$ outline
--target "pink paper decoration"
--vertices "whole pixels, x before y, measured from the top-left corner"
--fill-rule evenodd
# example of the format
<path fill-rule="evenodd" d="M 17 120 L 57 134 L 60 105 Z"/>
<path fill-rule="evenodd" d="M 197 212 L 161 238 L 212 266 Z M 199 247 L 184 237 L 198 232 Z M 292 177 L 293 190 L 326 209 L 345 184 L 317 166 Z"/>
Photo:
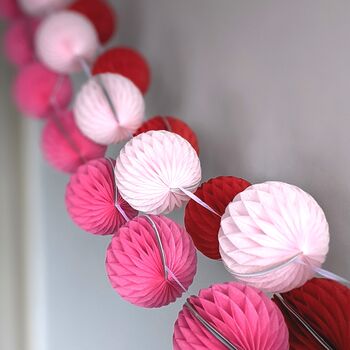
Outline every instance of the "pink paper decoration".
<path fill-rule="evenodd" d="M 0 0 L 0 17 L 8 20 L 12 20 L 22 15 L 20 8 L 18 7 L 17 0 Z"/>
<path fill-rule="evenodd" d="M 197 258 L 194 246 L 190 237 L 184 229 L 173 221 L 163 216 L 150 216 L 158 232 L 164 254 L 166 265 L 171 272 L 165 272 L 160 245 L 157 239 L 157 234 L 150 221 L 145 217 L 137 217 L 123 226 L 113 238 L 107 252 L 106 265 L 107 273 L 113 288 L 119 293 L 121 297 L 133 304 L 144 307 L 153 308 L 167 305 L 182 295 L 183 291 L 182 287 L 186 289 L 191 285 L 196 271 Z"/>
<path fill-rule="evenodd" d="M 251 186 L 236 196 L 226 209 L 221 221 L 221 228 L 219 234 L 220 251 L 222 259 L 227 269 L 237 278 L 260 289 L 272 292 L 285 292 L 301 286 L 314 275 L 314 268 L 320 267 L 324 261 L 328 251 L 329 239 L 329 228 L 323 211 L 314 199 L 308 194 L 299 188 L 282 182 L 268 182 Z M 253 274 L 250 278 L 247 274 Z"/>
<path fill-rule="evenodd" d="M 115 203 L 116 197 L 116 191 L 113 173 L 113 167 L 115 162 L 104 158 L 92 160 L 78 168 L 77 172 L 72 176 L 66 190 L 66 205 L 68 212 L 72 219 L 79 227 L 88 232 L 93 234 L 100 235 L 114 234 L 124 224 L 126 220 L 120 210 L 118 210 Z M 118 193 L 117 198 L 117 204 L 128 218 L 132 219 L 137 215 L 137 211 L 131 208 Z"/>
<path fill-rule="evenodd" d="M 36 34 L 35 43 L 37 54 L 40 60 L 53 70 L 62 73 L 71 73 L 82 69 L 82 61 L 90 62 L 94 59 L 98 46 L 98 39 L 96 31 L 91 22 L 83 15 L 77 12 L 64 10 L 53 14 L 45 18 L 41 23 Z"/>
<path fill-rule="evenodd" d="M 106 151 L 106 147 L 95 143 L 83 135 L 77 127 L 75 123 L 73 113 L 70 111 L 65 111 L 56 116 L 51 116 L 47 122 L 42 132 L 42 136 L 41 145 L 43 153 L 47 161 L 55 168 L 61 171 L 71 173 L 76 171 L 79 166 L 90 160 L 103 157 Z"/>
<path fill-rule="evenodd" d="M 24 17 L 11 22 L 4 36 L 4 52 L 7 58 L 12 64 L 20 66 L 31 62 L 35 57 L 34 43 L 33 43 L 35 31 L 38 25 L 38 21 L 34 19 Z"/>
<path fill-rule="evenodd" d="M 21 113 L 27 116 L 37 119 L 46 117 L 54 112 L 55 108 L 62 109 L 68 105 L 72 96 L 72 86 L 70 78 L 67 76 L 60 75 L 48 69 L 39 62 L 33 62 L 21 68 L 15 79 L 13 87 L 13 94 L 15 102 Z"/>
<path fill-rule="evenodd" d="M 72 1 L 73 0 L 18 0 L 18 2 L 23 11 L 29 15 L 34 16 L 42 16 L 51 12 L 56 11 L 65 7 L 69 5 Z"/>
<path fill-rule="evenodd" d="M 88 137 L 98 143 L 106 145 L 117 143 L 130 137 L 142 123 L 144 115 L 144 102 L 142 94 L 134 84 L 126 78 L 118 74 L 107 73 L 94 76 L 85 83 L 78 94 L 74 109 L 77 124 L 83 133 Z"/>
<path fill-rule="evenodd" d="M 254 288 L 236 283 L 215 284 L 209 288 L 201 290 L 198 297 L 192 296 L 188 300 L 197 313 L 227 340 L 239 350 L 289 350 L 288 335 L 288 330 L 281 313 L 274 303 L 260 291 Z M 175 324 L 173 342 L 174 350 L 227 350 L 226 346 L 207 330 L 193 314 L 188 307 L 184 306 Z"/>
<path fill-rule="evenodd" d="M 128 142 L 121 151 L 116 163 L 115 174 L 118 187 L 123 197 L 129 202 L 131 206 L 138 210 L 146 213 L 157 214 L 169 212 L 180 206 L 190 198 L 179 188 L 181 188 L 193 193 L 197 188 L 201 179 L 201 169 L 198 155 L 189 142 L 177 134 L 166 131 L 150 131 L 142 134 L 135 137 Z"/>

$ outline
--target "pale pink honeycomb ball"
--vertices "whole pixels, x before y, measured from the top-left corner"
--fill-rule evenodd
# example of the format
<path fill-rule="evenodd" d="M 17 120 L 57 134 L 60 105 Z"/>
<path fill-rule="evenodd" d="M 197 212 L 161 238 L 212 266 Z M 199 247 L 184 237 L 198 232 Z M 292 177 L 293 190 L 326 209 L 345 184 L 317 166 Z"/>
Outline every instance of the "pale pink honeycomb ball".
<path fill-rule="evenodd" d="M 62 73 L 71 73 L 82 69 L 81 61 L 88 63 L 94 59 L 99 45 L 96 31 L 92 23 L 84 16 L 76 12 L 64 10 L 53 14 L 44 19 L 40 25 L 36 33 L 35 44 L 38 57 L 43 63 L 53 70 Z"/>
<path fill-rule="evenodd" d="M 71 2 L 72 4 L 73 0 L 18 0 L 18 3 L 23 11 L 27 14 L 33 16 L 42 16 L 52 12 L 67 7 Z"/>

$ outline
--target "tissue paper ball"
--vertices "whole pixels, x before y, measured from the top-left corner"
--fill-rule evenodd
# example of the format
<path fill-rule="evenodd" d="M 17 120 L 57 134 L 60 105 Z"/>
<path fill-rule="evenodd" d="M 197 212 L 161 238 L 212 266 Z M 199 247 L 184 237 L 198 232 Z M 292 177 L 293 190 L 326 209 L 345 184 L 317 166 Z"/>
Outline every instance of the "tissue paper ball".
<path fill-rule="evenodd" d="M 227 269 L 237 278 L 260 289 L 272 292 L 285 292 L 298 287 L 314 276 L 314 268 L 320 267 L 324 261 L 328 251 L 329 241 L 329 229 L 327 221 L 321 208 L 311 196 L 299 188 L 282 182 L 267 182 L 251 186 L 236 196 L 226 209 L 221 221 L 221 228 L 219 234 L 220 254 Z M 295 257 L 299 260 L 288 264 L 282 265 Z M 248 277 L 236 274 L 252 274 L 256 275 Z M 257 273 L 272 270 L 257 277 Z"/>
<path fill-rule="evenodd" d="M 39 62 L 33 62 L 21 68 L 15 79 L 13 87 L 13 94 L 15 102 L 22 114 L 37 119 L 46 117 L 54 112 L 54 107 L 52 101 L 53 96 L 55 96 L 55 102 L 58 109 L 63 109 L 69 104 L 72 97 L 72 84 L 69 77 L 60 75 L 48 69 Z"/>
<path fill-rule="evenodd" d="M 314 278 L 301 287 L 287 293 L 281 294 L 284 300 L 334 349 L 348 349 L 350 342 L 350 289 L 339 283 L 328 279 L 318 278 Z M 289 329 L 290 340 L 290 349 L 295 350 L 310 349 L 321 350 L 325 349 L 320 344 L 313 336 L 294 316 L 289 313 L 278 298 L 274 297 L 274 300 L 280 308 L 283 313 Z"/>
<path fill-rule="evenodd" d="M 38 21 L 34 19 L 26 18 L 22 18 L 14 21 L 10 24 L 4 36 L 4 52 L 8 60 L 13 64 L 19 66 L 29 63 L 34 59 L 35 55 L 34 43 L 33 43 L 35 31 L 38 25 Z"/>
<path fill-rule="evenodd" d="M 185 218 L 184 218 L 186 229 L 191 236 L 197 249 L 211 259 L 220 259 L 218 235 L 220 227 L 221 217 L 224 213 L 227 206 L 233 199 L 236 195 L 251 185 L 250 183 L 245 180 L 231 176 L 220 176 L 202 184 L 194 194 L 212 208 L 219 216 L 211 212 L 196 202 L 192 198 L 188 203 L 185 210 Z"/>
<path fill-rule="evenodd" d="M 38 58 L 50 68 L 55 71 L 63 73 L 70 73 L 81 70 L 81 60 L 88 62 L 93 60 L 99 45 L 96 30 L 90 21 L 84 16 L 74 11 L 69 11 L 65 10 L 53 14 L 45 18 L 41 23 L 36 32 L 35 44 Z"/>
<path fill-rule="evenodd" d="M 103 157 L 106 151 L 106 147 L 95 143 L 83 135 L 77 127 L 75 123 L 73 113 L 69 111 L 65 111 L 56 116 L 51 116 L 47 122 L 42 132 L 41 146 L 45 159 L 55 168 L 61 171 L 71 173 L 76 171 L 79 166 L 92 159 Z"/>
<path fill-rule="evenodd" d="M 93 66 L 93 75 L 104 73 L 114 73 L 119 74 L 131 80 L 140 90 L 144 95 L 147 91 L 150 84 L 150 69 L 147 61 L 140 53 L 130 48 L 124 47 L 117 47 L 109 50 L 99 56 Z"/>
<path fill-rule="evenodd" d="M 114 161 L 103 158 L 91 160 L 91 161 L 79 167 L 76 173 L 72 175 L 66 190 L 66 208 L 73 221 L 82 229 L 90 233 L 98 235 L 106 235 L 116 233 L 121 226 L 125 223 L 125 219 L 122 214 L 117 208 L 115 204 L 116 196 L 116 191 L 113 170 Z M 137 211 L 130 207 L 118 192 L 117 197 L 117 202 L 128 218 L 132 219 L 137 215 Z"/>
<path fill-rule="evenodd" d="M 17 0 L 0 0 L 0 18 L 10 20 L 12 20 L 21 16 L 22 14 L 20 9 L 17 3 Z"/>
<path fill-rule="evenodd" d="M 183 228 L 173 221 L 163 216 L 150 216 L 157 229 L 164 252 L 166 265 L 171 272 L 165 275 L 161 252 L 155 231 L 151 224 L 146 217 L 137 217 L 123 226 L 113 238 L 107 251 L 106 264 L 106 270 L 113 288 L 118 292 L 120 296 L 131 303 L 141 307 L 152 308 L 161 307 L 173 302 L 185 292 L 176 281 L 179 281 L 186 290 L 191 284 L 195 275 L 197 261 L 195 249 L 190 237 Z"/>
<path fill-rule="evenodd" d="M 140 92 L 132 82 L 121 75 L 108 73 L 101 74 L 89 79 L 82 87 L 77 96 L 74 109 L 77 125 L 86 136 L 98 143 L 107 145 L 117 143 L 130 137 L 141 124 L 144 116 L 144 101 Z"/>
<path fill-rule="evenodd" d="M 103 45 L 105 43 L 112 37 L 116 27 L 116 18 L 114 10 L 105 0 L 77 0 L 71 5 L 69 9 L 80 13 L 84 15 L 91 21 L 95 28 L 97 32 L 100 41 Z"/>
<path fill-rule="evenodd" d="M 117 185 L 123 197 L 129 202 L 131 206 L 140 211 L 152 214 L 157 214 L 170 212 L 176 208 L 181 207 L 183 203 L 188 201 L 189 197 L 180 190 L 180 187 L 190 192 L 194 192 L 197 188 L 201 179 L 201 171 L 200 162 L 197 154 L 191 145 L 185 139 L 178 135 L 167 131 L 151 131 L 141 134 L 135 137 L 128 142 L 121 151 L 116 163 L 115 173 Z"/>
<path fill-rule="evenodd" d="M 23 11 L 29 15 L 34 16 L 43 16 L 49 13 L 63 8 L 70 4 L 73 0 L 18 0 L 18 2 Z"/>
<path fill-rule="evenodd" d="M 242 350 L 289 350 L 288 337 L 288 330 L 281 313 L 274 303 L 260 291 L 254 288 L 236 283 L 215 284 L 207 289 L 201 290 L 198 297 L 194 295 L 188 299 L 190 303 L 200 316 L 212 326 L 233 345 Z M 216 337 L 209 332 L 191 312 L 188 307 L 184 306 L 175 324 L 173 340 L 174 350 L 197 350 L 201 349 L 220 350 L 228 349 Z"/>
<path fill-rule="evenodd" d="M 153 130 L 164 130 L 175 133 L 181 136 L 189 142 L 199 155 L 199 147 L 197 137 L 193 131 L 186 123 L 181 120 L 174 117 L 168 116 L 162 117 L 164 116 L 155 116 L 149 120 L 144 122 L 139 129 L 135 132 L 134 137 L 141 133 Z"/>

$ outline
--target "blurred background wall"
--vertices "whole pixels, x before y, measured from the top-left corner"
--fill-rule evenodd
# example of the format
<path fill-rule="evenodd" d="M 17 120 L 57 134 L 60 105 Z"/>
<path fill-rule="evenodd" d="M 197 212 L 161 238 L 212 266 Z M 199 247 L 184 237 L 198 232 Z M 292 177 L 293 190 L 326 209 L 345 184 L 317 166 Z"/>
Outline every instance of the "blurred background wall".
<path fill-rule="evenodd" d="M 349 149 L 350 107 L 350 5 L 349 1 L 221 0 L 139 0 L 113 1 L 119 14 L 119 33 L 115 43 L 129 45 L 138 49 L 148 58 L 153 70 L 152 88 L 146 98 L 147 118 L 157 114 L 178 116 L 188 122 L 199 135 L 204 179 L 220 175 L 236 175 L 254 182 L 278 180 L 298 185 L 313 195 L 325 210 L 331 229 L 331 247 L 325 267 L 350 279 L 350 216 Z M 10 72 L 1 58 L 1 126 L 0 130 L 1 174 L 1 311 L 1 326 L 0 349 L 60 350 L 171 349 L 173 325 L 184 300 L 159 310 L 140 309 L 124 302 L 111 288 L 105 275 L 104 260 L 109 238 L 93 237 L 77 229 L 67 216 L 64 203 L 64 193 L 68 177 L 56 172 L 42 161 L 39 147 L 40 125 L 33 121 L 20 121 L 9 99 Z M 198 275 L 189 292 L 193 293 L 215 282 L 231 280 L 220 263 L 211 261 L 199 255 Z M 116 157 L 117 148 L 109 152 Z M 180 212 L 175 214 L 179 221 L 182 217 Z"/>

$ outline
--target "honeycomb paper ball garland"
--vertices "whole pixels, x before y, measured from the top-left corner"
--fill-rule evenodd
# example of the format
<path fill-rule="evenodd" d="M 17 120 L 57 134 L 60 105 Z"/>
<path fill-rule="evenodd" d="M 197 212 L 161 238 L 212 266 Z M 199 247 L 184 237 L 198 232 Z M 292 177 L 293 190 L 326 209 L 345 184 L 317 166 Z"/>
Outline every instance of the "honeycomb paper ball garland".
<path fill-rule="evenodd" d="M 137 129 L 141 124 L 144 117 L 144 101 L 142 95 L 138 89 L 129 79 L 117 74 L 105 73 L 90 78 L 83 86 L 79 92 L 75 102 L 74 111 L 77 124 L 81 131 L 89 138 L 98 143 L 106 145 L 117 143 L 130 137 Z"/>
<path fill-rule="evenodd" d="M 130 207 L 126 201 L 121 197 L 115 185 L 113 171 L 115 162 L 104 158 L 90 161 L 79 167 L 77 171 L 71 178 L 66 190 L 66 207 L 69 214 L 72 219 L 79 227 L 88 232 L 93 234 L 100 235 L 114 234 L 125 223 L 127 219 L 132 219 L 137 215 L 137 211 Z"/>
<path fill-rule="evenodd" d="M 107 251 L 106 264 L 107 273 L 112 286 L 121 297 L 133 304 L 143 307 L 149 308 L 162 307 L 176 300 L 192 283 L 196 270 L 197 261 L 195 248 L 190 237 L 183 228 L 173 221 L 163 216 L 142 216 L 133 219 L 124 226 L 120 228 L 118 234 L 114 235 Z"/>
<path fill-rule="evenodd" d="M 236 278 L 265 291 L 274 292 L 285 292 L 301 286 L 315 274 L 315 268 L 319 268 L 325 260 L 329 244 L 329 231 L 328 224 L 322 209 L 311 196 L 299 188 L 282 182 L 267 182 L 261 184 L 253 185 L 236 196 L 226 209 L 221 221 L 221 228 L 219 234 L 220 253 L 225 266 Z"/>
<path fill-rule="evenodd" d="M 173 345 L 175 350 L 198 350 L 202 349 L 221 350 L 229 349 L 238 350 L 289 350 L 288 337 L 288 330 L 284 321 L 282 314 L 270 299 L 257 289 L 237 283 L 215 284 L 209 288 L 201 290 L 198 296 L 190 297 L 180 313 L 174 327 Z"/>
<path fill-rule="evenodd" d="M 350 342 L 350 289 L 343 285 L 335 281 L 322 278 L 314 278 L 301 287 L 278 296 L 274 296 L 274 300 L 284 314 L 289 330 L 290 350 L 312 349 L 348 349 Z M 306 327 L 311 327 L 311 331 Z M 313 336 L 313 332 L 317 332 Z"/>
<path fill-rule="evenodd" d="M 66 7 L 70 2 L 71 4 L 72 0 L 18 0 L 18 2 L 22 10 L 27 14 L 33 16 L 41 16 L 48 13 Z"/>
<path fill-rule="evenodd" d="M 197 249 L 211 259 L 220 259 L 218 235 L 220 227 L 221 217 L 224 213 L 227 206 L 236 195 L 251 185 L 247 180 L 230 176 L 221 176 L 210 180 L 200 186 L 194 194 L 210 206 L 216 213 L 209 211 L 193 199 L 190 200 L 186 206 L 184 219 L 186 228 L 192 238 Z"/>
<path fill-rule="evenodd" d="M 116 161 L 115 173 L 117 185 L 123 197 L 131 206 L 140 211 L 151 214 L 158 214 L 170 212 L 177 208 L 181 207 L 183 203 L 187 202 L 190 194 L 196 190 L 201 179 L 201 171 L 200 162 L 197 153 L 189 143 L 185 139 L 178 135 L 167 131 L 150 131 L 141 134 L 131 139 L 124 147 L 121 151 Z"/>

